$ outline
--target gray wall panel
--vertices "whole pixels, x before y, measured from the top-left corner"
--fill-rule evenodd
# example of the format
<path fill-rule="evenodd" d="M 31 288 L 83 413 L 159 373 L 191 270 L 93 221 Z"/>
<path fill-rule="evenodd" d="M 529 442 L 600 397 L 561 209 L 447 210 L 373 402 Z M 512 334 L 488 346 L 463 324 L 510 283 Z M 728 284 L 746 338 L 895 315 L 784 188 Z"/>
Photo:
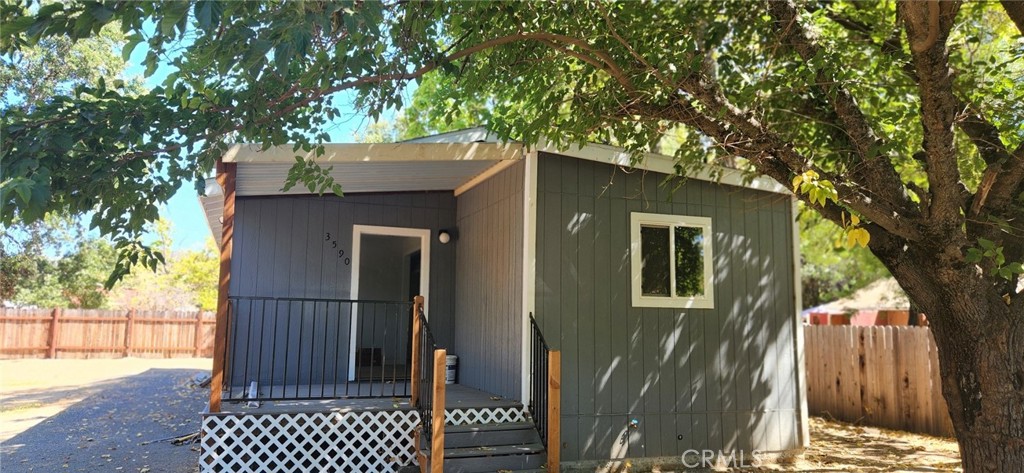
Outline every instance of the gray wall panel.
<path fill-rule="evenodd" d="M 232 259 L 230 296 L 350 299 L 352 267 L 344 258 L 351 258 L 353 224 L 362 224 L 431 229 L 429 321 L 439 344 L 450 347 L 453 340 L 452 330 L 455 256 L 454 245 L 441 245 L 436 238 L 438 230 L 455 228 L 455 199 L 451 192 L 425 192 L 421 193 L 354 194 L 343 197 L 323 196 L 238 197 L 236 205 L 235 254 Z M 244 304 L 237 309 L 229 356 L 237 361 L 248 351 L 249 364 L 231 366 L 229 381 L 238 387 L 253 377 L 252 373 L 263 372 L 269 381 L 295 383 L 343 382 L 348 367 L 351 314 L 347 308 L 319 304 L 256 302 Z M 381 329 L 406 322 L 408 314 L 387 313 L 388 322 L 380 325 Z M 300 342 L 307 348 L 300 353 L 294 349 Z M 293 352 L 285 353 L 283 348 L 286 340 Z M 403 335 L 406 331 L 389 329 L 389 333 Z M 341 344 L 327 343 L 325 339 L 338 339 Z M 277 341 L 277 350 L 270 348 L 272 339 Z"/>
<path fill-rule="evenodd" d="M 562 350 L 563 459 L 568 461 L 647 456 L 675 456 L 691 448 L 779 450 L 797 448 L 796 366 L 793 339 L 795 315 L 790 204 L 788 197 L 696 180 L 662 184 L 665 175 L 622 170 L 610 165 L 541 153 L 538 169 L 536 315 L 549 343 Z M 715 307 L 711 309 L 634 308 L 631 304 L 629 237 L 630 211 L 711 217 L 714 234 Z M 639 429 L 627 429 L 630 418 L 640 421 Z"/>
<path fill-rule="evenodd" d="M 456 243 L 454 353 L 459 355 L 459 383 L 517 400 L 521 394 L 522 284 L 523 187 L 524 165 L 520 161 L 457 197 L 458 238 Z"/>

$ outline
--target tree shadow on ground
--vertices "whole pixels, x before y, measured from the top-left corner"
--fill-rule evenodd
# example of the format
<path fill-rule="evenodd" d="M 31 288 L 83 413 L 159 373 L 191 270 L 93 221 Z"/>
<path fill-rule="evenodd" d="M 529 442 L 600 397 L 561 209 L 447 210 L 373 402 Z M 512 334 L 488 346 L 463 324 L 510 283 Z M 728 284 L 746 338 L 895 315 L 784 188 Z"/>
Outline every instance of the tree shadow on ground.
<path fill-rule="evenodd" d="M 201 370 L 189 369 L 151 369 L 141 374 L 90 385 L 89 389 L 96 388 L 96 392 L 55 415 L 4 442 L 0 454 L 5 472 L 54 471 L 140 471 L 178 473 L 197 471 L 198 449 L 196 445 L 175 446 L 163 440 L 199 431 L 200 414 L 205 405 L 208 391 L 192 387 L 190 380 Z M 34 394 L 26 393 L 19 394 L 19 403 L 42 402 L 60 395 L 68 388 L 58 388 L 57 392 L 43 391 Z"/>

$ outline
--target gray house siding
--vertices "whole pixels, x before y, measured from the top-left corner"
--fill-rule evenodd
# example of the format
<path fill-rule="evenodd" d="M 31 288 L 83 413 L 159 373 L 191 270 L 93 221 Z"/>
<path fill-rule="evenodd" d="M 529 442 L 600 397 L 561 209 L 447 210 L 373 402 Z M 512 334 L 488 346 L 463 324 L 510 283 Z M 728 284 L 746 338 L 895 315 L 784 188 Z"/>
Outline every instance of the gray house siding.
<path fill-rule="evenodd" d="M 458 239 L 456 243 L 456 314 L 454 351 L 460 356 L 459 383 L 518 400 L 521 392 L 522 306 L 523 190 L 524 164 L 520 161 L 461 195 L 457 199 Z"/>
<path fill-rule="evenodd" d="M 549 343 L 562 350 L 562 425 L 563 459 L 567 461 L 639 457 L 678 456 L 688 449 L 779 451 L 798 447 L 797 371 L 794 339 L 795 313 L 793 278 L 792 221 L 789 197 L 690 179 L 678 186 L 661 184 L 666 175 L 623 170 L 607 164 L 541 153 L 538 166 L 536 261 L 536 315 Z M 633 308 L 631 304 L 630 267 L 630 211 L 711 217 L 713 229 L 714 309 Z M 637 429 L 628 428 L 631 418 L 640 422 Z"/>
<path fill-rule="evenodd" d="M 236 202 L 233 252 L 229 292 L 231 296 L 285 297 L 325 299 L 347 299 L 351 297 L 351 259 L 353 224 L 431 229 L 434 236 L 438 230 L 455 226 L 455 198 L 451 192 L 411 192 L 405 193 L 356 194 L 343 197 L 322 196 L 239 197 Z M 237 386 L 249 381 L 242 378 L 246 368 L 252 373 L 273 363 L 275 382 L 300 383 L 330 381 L 337 365 L 344 374 L 349 362 L 349 310 L 335 306 L 324 315 L 324 304 L 314 308 L 312 303 L 242 303 L 236 309 L 235 328 L 247 326 L 253 316 L 269 321 L 276 310 L 279 315 L 293 314 L 294 320 L 288 327 L 280 316 L 276 326 L 268 325 L 268 330 L 234 331 L 227 355 L 239 360 L 247 345 L 255 348 L 261 336 L 267 346 L 274 336 L 280 346 L 284 341 L 283 332 L 288 334 L 294 348 L 300 338 L 309 346 L 325 346 L 324 336 L 337 337 L 344 346 L 328 349 L 328 353 L 274 355 L 276 351 L 265 348 L 260 354 L 250 354 L 248 366 L 231 366 L 230 382 Z M 443 245 L 431 237 L 429 321 L 439 343 L 447 347 L 452 341 L 452 319 L 454 311 L 454 286 L 455 252 L 453 245 Z M 287 376 L 283 368 L 286 362 L 292 365 Z M 390 313 L 392 320 L 409 320 Z M 317 318 L 312 315 L 314 309 L 322 314 Z M 260 326 L 260 321 L 252 320 L 254 326 Z M 294 314 L 301 314 L 302 323 Z"/>

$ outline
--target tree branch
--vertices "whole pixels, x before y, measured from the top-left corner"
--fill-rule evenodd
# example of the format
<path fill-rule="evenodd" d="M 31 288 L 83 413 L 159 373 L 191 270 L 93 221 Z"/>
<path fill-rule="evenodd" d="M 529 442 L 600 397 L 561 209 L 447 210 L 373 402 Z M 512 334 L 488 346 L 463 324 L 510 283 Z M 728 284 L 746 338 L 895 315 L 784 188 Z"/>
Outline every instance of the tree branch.
<path fill-rule="evenodd" d="M 597 50 L 584 41 L 577 38 L 546 32 L 531 32 L 504 36 L 490 39 L 447 55 L 443 58 L 424 65 L 411 72 L 392 72 L 360 77 L 323 89 L 312 91 L 310 96 L 289 105 L 280 110 L 277 116 L 281 116 L 291 112 L 327 95 L 365 85 L 396 81 L 407 81 L 419 78 L 446 63 L 453 62 L 485 50 L 516 42 L 533 40 L 543 42 L 563 43 L 578 47 L 594 55 L 605 66 L 598 68 L 607 72 L 630 94 L 635 93 L 636 89 L 623 71 L 607 53 Z M 573 55 L 582 60 L 583 55 Z M 594 61 L 587 62 L 598 67 Z M 562 48 L 562 52 L 566 52 L 568 48 Z"/>
<path fill-rule="evenodd" d="M 972 107 L 964 109 L 964 118 L 957 122 L 960 128 L 970 139 L 987 165 L 982 177 L 981 183 L 971 203 L 969 217 L 978 216 L 985 207 L 998 209 L 1008 203 L 1024 176 L 1024 160 L 1013 158 L 1001 139 L 997 128 Z"/>
<path fill-rule="evenodd" d="M 699 130 L 728 152 L 748 159 L 758 171 L 787 186 L 793 176 L 808 168 L 808 160 L 795 151 L 785 140 L 768 130 L 720 97 L 711 92 L 705 91 L 705 96 L 697 99 L 709 110 L 703 111 L 699 110 L 682 97 L 668 106 L 656 106 L 644 103 L 633 104 L 622 112 L 633 115 L 638 114 L 654 118 L 685 124 Z M 921 236 L 916 223 L 908 220 L 883 202 L 865 196 L 858 187 L 850 185 L 820 169 L 815 168 L 819 175 L 834 182 L 841 202 L 886 230 L 906 240 L 919 240 Z M 830 202 L 825 207 L 833 206 L 839 210 L 843 209 Z M 807 195 L 797 195 L 801 199 L 807 201 Z M 839 211 L 833 214 L 839 223 Z"/>
<path fill-rule="evenodd" d="M 833 124 L 835 128 L 843 130 L 848 142 L 862 160 L 862 165 L 854 168 L 851 176 L 870 193 L 908 214 L 917 213 L 907 195 L 899 177 L 886 155 L 878 153 L 882 143 L 851 93 L 838 81 L 831 77 L 822 66 L 816 72 L 816 85 L 827 99 L 835 116 L 819 115 L 820 121 Z M 820 48 L 814 37 L 799 21 L 797 7 L 790 1 L 767 1 L 768 10 L 781 34 L 782 40 L 791 45 L 805 62 L 809 62 L 818 55 Z"/>
<path fill-rule="evenodd" d="M 941 2 L 936 20 L 935 7 L 929 4 L 940 3 L 932 0 L 927 3 L 903 1 L 898 4 L 898 9 L 903 19 L 909 41 L 912 45 L 912 60 L 918 79 L 924 140 L 923 144 L 931 201 L 930 214 L 936 222 L 943 221 L 958 228 L 963 219 L 958 215 L 966 202 L 957 165 L 957 155 L 954 143 L 953 125 L 956 117 L 958 100 L 953 91 L 953 76 L 948 63 L 947 38 L 960 4 L 959 2 Z M 937 231 L 946 232 L 954 229 L 946 228 Z"/>
<path fill-rule="evenodd" d="M 1024 3 L 1019 0 L 1000 0 L 1004 10 L 1015 24 L 1019 32 L 1024 36 Z"/>

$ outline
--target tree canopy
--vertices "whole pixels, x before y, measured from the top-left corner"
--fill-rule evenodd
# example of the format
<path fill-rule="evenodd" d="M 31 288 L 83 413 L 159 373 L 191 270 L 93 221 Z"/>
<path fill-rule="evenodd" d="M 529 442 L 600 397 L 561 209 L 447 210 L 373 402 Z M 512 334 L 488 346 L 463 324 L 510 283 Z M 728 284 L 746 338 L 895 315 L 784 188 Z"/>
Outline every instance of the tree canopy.
<path fill-rule="evenodd" d="M 338 92 L 354 91 L 358 106 L 375 120 L 383 110 L 403 107 L 403 88 L 433 70 L 453 79 L 461 93 L 504 98 L 488 108 L 489 127 L 501 137 L 535 144 L 542 136 L 561 147 L 593 140 L 618 143 L 639 157 L 671 131 L 685 128 L 690 141 L 677 151 L 679 173 L 729 159 L 789 186 L 811 208 L 843 228 L 845 242 L 869 247 L 928 316 L 940 351 L 946 396 L 969 471 L 986 469 L 985 454 L 996 450 L 1007 463 L 1024 469 L 1024 353 L 1017 349 L 1024 338 L 1024 297 L 1017 289 L 1024 259 L 1024 231 L 1020 227 L 1024 170 L 1023 3 L 905 1 L 869 3 L 804 1 L 732 2 L 297 2 L 265 3 L 204 0 L 184 2 L 82 2 L 2 9 L 1 53 L 10 55 L 50 37 L 88 38 L 116 20 L 126 36 L 125 54 L 144 46 L 147 75 L 163 63 L 174 69 L 161 86 L 134 96 L 119 82 L 83 86 L 29 110 L 6 110 L 3 119 L 0 220 L 38 219 L 48 212 L 93 212 L 92 225 L 113 237 L 123 256 L 118 269 L 135 262 L 156 265 L 151 250 L 138 242 L 139 231 L 157 216 L 157 205 L 186 182 L 199 183 L 229 142 L 243 141 L 311 149 L 328 136 L 322 130 L 339 115 Z M 322 191 L 333 188 L 318 166 L 298 162 L 295 175 Z M 456 109 L 457 101 L 438 101 L 442 114 Z"/>

